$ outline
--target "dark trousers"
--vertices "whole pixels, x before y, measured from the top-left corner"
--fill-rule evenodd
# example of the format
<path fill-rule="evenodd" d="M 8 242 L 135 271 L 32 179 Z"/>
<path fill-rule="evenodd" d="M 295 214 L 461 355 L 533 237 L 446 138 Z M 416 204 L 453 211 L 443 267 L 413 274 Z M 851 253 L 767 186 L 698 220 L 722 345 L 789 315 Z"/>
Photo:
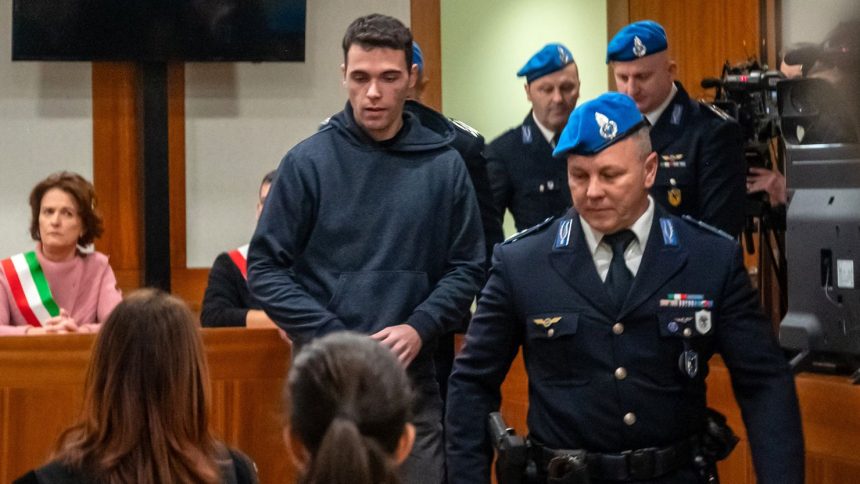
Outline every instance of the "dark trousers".
<path fill-rule="evenodd" d="M 399 474 L 402 484 L 442 484 L 445 473 L 442 422 L 443 406 L 435 384 L 432 391 L 417 389 L 418 392 L 416 406 L 412 423 L 416 428 L 416 439 L 411 453 L 401 466 Z"/>
<path fill-rule="evenodd" d="M 447 394 L 448 380 L 453 369 L 455 336 L 455 332 L 451 332 L 439 337 L 437 346 L 433 356 L 437 382 L 439 386 L 439 391 L 443 404 L 443 409 Z"/>

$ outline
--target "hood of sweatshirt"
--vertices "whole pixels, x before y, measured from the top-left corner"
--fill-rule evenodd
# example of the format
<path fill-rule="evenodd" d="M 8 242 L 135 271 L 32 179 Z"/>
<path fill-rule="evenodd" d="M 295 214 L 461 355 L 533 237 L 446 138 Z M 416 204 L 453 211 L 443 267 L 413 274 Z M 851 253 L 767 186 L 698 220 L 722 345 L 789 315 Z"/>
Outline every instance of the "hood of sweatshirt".
<path fill-rule="evenodd" d="M 454 140 L 456 133 L 453 124 L 445 117 L 439 113 L 420 104 L 412 101 L 407 101 L 403 114 L 403 127 L 393 138 L 380 143 L 374 140 L 356 123 L 351 105 L 347 102 L 344 110 L 336 114 L 320 127 L 320 132 L 329 129 L 334 129 L 351 143 L 359 147 L 382 148 L 392 151 L 407 152 L 418 152 L 435 150 L 446 147 Z"/>

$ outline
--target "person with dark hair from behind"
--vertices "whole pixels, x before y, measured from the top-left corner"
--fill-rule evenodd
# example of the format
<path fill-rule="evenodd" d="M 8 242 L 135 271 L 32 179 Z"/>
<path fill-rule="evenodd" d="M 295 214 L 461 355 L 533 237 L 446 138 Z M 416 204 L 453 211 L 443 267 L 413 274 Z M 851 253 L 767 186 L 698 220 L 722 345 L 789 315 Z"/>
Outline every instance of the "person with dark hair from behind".
<path fill-rule="evenodd" d="M 88 248 L 103 233 L 103 225 L 93 185 L 79 174 L 63 171 L 49 175 L 34 187 L 29 198 L 31 213 L 30 235 L 36 243 L 35 249 L 0 260 L 0 335 L 28 335 L 96 332 L 122 297 L 116 286 L 116 278 L 105 255 Z"/>
<path fill-rule="evenodd" d="M 368 337 L 348 332 L 339 332 L 318 339 L 303 348 L 292 364 L 284 394 L 286 421 L 285 438 L 301 475 L 298 482 L 302 484 L 396 484 L 400 482 L 396 468 L 408 455 L 414 442 L 415 428 L 410 422 L 414 395 L 408 378 L 393 353 Z"/>
<path fill-rule="evenodd" d="M 291 149 L 282 161 L 249 248 L 249 286 L 270 317 L 300 346 L 332 332 L 351 330 L 369 335 L 394 353 L 412 379 L 417 395 L 412 423 L 416 426 L 416 441 L 411 454 L 399 469 L 404 482 L 425 484 L 443 481 L 442 406 L 433 358 L 438 339 L 460 325 L 484 280 L 484 241 L 476 197 L 461 157 L 449 146 L 455 137 L 453 125 L 443 116 L 428 109 L 419 114 L 403 110 L 407 95 L 416 78 L 411 33 L 398 19 L 376 13 L 353 20 L 343 39 L 343 83 L 349 97 L 344 110 L 334 115 L 320 130 Z"/>
<path fill-rule="evenodd" d="M 455 129 L 455 137 L 450 146 L 456 150 L 463 159 L 476 194 L 485 240 L 485 270 L 489 271 L 494 246 L 503 241 L 502 215 L 495 205 L 487 171 L 487 161 L 484 155 L 485 142 L 483 136 L 471 127 L 461 121 L 452 119 L 451 121 Z M 434 357 L 436 368 L 436 375 L 440 388 L 440 393 L 444 401 L 447 393 L 447 381 L 451 371 L 455 350 L 455 332 L 465 332 L 471 315 L 467 314 L 459 328 L 440 337 Z M 413 62 L 417 69 L 417 79 L 415 85 L 408 94 L 410 100 L 405 103 L 405 110 L 419 114 L 423 111 L 433 111 L 422 103 L 422 94 L 429 80 L 425 73 L 423 53 L 418 43 L 413 41 Z"/>
<path fill-rule="evenodd" d="M 203 327 L 275 327 L 274 323 L 261 308 L 260 304 L 249 291 L 247 280 L 247 260 L 248 244 L 241 247 L 219 254 L 215 260 L 209 274 L 207 287 L 204 294 L 200 319 Z M 274 169 L 265 175 L 259 188 L 259 196 L 256 208 L 256 219 L 258 221 L 276 173 Z"/>
<path fill-rule="evenodd" d="M 209 374 L 201 340 L 193 315 L 181 300 L 156 289 L 143 289 L 133 293 L 118 305 L 104 324 L 94 344 L 85 382 L 83 411 L 79 422 L 62 432 L 49 463 L 19 478 L 15 484 L 58 484 L 87 482 L 152 484 L 207 483 L 257 483 L 255 466 L 245 454 L 228 448 L 213 438 L 208 421 Z"/>

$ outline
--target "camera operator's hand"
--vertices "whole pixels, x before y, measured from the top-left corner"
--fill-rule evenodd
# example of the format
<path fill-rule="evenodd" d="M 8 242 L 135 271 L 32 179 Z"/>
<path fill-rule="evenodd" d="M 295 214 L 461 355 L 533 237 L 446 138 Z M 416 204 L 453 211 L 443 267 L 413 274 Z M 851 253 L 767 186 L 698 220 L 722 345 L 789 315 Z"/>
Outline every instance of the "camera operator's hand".
<path fill-rule="evenodd" d="M 747 179 L 747 193 L 766 192 L 769 196 L 769 202 L 772 207 L 786 204 L 787 200 L 786 193 L 786 183 L 785 178 L 779 171 L 756 167 L 750 167 Z"/>

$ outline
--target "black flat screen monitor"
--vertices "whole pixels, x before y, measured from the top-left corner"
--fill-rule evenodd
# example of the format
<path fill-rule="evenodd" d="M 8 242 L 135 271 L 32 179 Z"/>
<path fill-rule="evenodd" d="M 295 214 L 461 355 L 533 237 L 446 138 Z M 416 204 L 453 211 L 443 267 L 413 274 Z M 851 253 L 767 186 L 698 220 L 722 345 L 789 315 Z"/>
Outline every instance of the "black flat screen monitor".
<path fill-rule="evenodd" d="M 268 61 L 305 61 L 306 0 L 13 0 L 12 59 L 48 61 Z"/>

